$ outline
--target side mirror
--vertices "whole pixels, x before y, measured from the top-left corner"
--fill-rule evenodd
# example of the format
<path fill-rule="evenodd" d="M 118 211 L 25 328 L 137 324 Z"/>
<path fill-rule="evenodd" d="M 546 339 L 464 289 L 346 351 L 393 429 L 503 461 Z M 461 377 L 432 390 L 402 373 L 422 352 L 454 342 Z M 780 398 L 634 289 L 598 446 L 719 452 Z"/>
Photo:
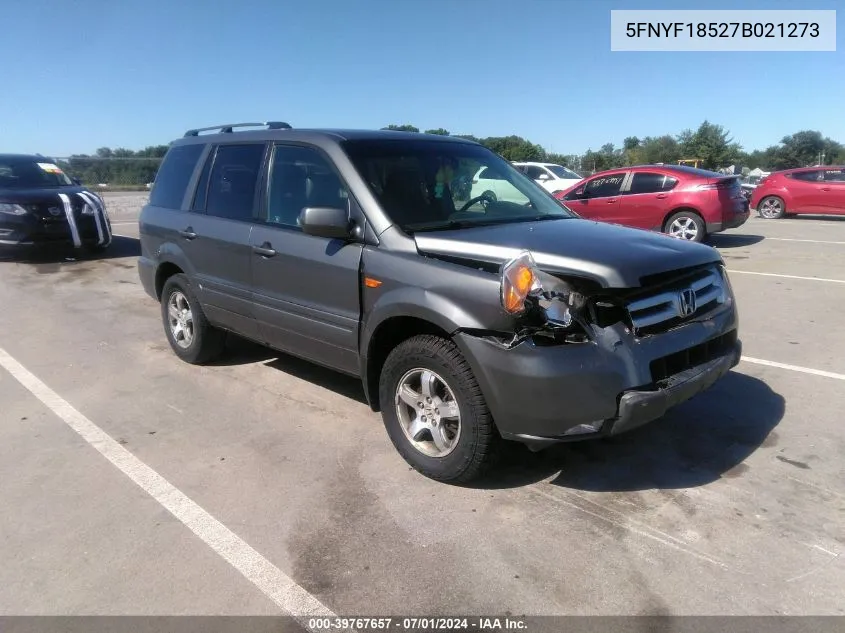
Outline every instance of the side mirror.
<path fill-rule="evenodd" d="M 305 234 L 334 239 L 347 239 L 351 236 L 349 214 L 347 209 L 327 207 L 309 207 L 303 209 L 299 217 L 300 226 Z"/>
<path fill-rule="evenodd" d="M 573 192 L 573 196 L 576 198 L 583 198 L 587 197 L 584 187 L 579 187 Z"/>
<path fill-rule="evenodd" d="M 547 174 L 545 173 L 543 173 L 538 176 L 538 180 L 541 181 L 545 181 L 550 180 L 550 176 Z"/>
<path fill-rule="evenodd" d="M 71 179 L 72 183 L 77 186 L 81 186 L 82 184 L 81 180 L 78 178 L 74 178 L 76 177 L 72 178 Z"/>

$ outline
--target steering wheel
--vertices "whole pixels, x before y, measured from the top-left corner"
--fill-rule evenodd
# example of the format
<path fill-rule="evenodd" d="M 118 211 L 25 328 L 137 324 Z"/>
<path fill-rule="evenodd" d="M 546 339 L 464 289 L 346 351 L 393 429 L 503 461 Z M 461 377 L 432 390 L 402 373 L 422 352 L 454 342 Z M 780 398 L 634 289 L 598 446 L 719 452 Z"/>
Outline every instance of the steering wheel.
<path fill-rule="evenodd" d="M 457 211 L 458 213 L 463 212 L 475 204 L 480 202 L 485 209 L 486 209 L 489 204 L 496 202 L 496 199 L 493 193 L 486 192 L 469 200 Z"/>

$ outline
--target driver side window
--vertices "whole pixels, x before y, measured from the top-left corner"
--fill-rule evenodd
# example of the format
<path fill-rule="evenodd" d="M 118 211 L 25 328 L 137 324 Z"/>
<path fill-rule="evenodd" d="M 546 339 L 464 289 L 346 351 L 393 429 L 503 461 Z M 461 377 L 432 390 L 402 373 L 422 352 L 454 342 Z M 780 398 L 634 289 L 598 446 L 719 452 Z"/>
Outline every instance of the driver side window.
<path fill-rule="evenodd" d="M 538 180 L 541 176 L 547 172 L 541 168 L 537 166 L 528 166 L 525 172 L 527 176 L 534 180 Z"/>
<path fill-rule="evenodd" d="M 608 197 L 620 194 L 622 184 L 624 179 L 624 174 L 610 174 L 589 180 L 584 189 L 586 196 L 591 198 L 598 197 Z"/>

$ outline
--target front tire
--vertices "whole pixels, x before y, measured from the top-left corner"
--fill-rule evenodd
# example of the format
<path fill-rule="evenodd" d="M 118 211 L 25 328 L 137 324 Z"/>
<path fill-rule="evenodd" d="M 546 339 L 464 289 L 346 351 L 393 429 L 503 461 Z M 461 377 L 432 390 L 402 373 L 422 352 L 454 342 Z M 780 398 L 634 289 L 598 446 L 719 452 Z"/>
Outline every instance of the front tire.
<path fill-rule="evenodd" d="M 453 342 L 438 336 L 420 335 L 402 342 L 388 355 L 380 376 L 379 396 L 383 420 L 388 434 L 395 447 L 409 465 L 425 476 L 438 481 L 457 483 L 466 483 L 478 477 L 494 463 L 501 441 L 477 381 L 468 363 Z"/>
<path fill-rule="evenodd" d="M 664 226 L 664 232 L 670 236 L 695 242 L 703 242 L 706 236 L 706 227 L 702 218 L 697 213 L 690 211 L 680 211 L 669 217 Z"/>
<path fill-rule="evenodd" d="M 225 346 L 225 333 L 209 324 L 185 274 L 178 273 L 168 278 L 164 285 L 161 296 L 161 311 L 164 328 L 169 344 L 176 355 L 184 361 L 193 364 L 203 364 L 211 361 L 220 356 Z"/>
<path fill-rule="evenodd" d="M 786 216 L 786 209 L 784 201 L 780 198 L 776 196 L 767 196 L 761 200 L 757 207 L 757 210 L 760 217 L 767 219 L 780 219 Z"/>

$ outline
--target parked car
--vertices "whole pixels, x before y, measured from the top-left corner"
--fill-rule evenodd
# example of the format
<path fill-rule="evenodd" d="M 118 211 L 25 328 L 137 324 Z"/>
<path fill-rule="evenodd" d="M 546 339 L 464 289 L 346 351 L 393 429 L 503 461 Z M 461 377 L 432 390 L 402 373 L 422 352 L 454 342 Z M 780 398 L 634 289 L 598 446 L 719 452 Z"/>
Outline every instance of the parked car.
<path fill-rule="evenodd" d="M 281 122 L 259 130 L 233 131 L 236 125 L 192 130 L 170 145 L 140 218 L 139 276 L 146 292 L 159 303 L 164 332 L 175 355 L 189 363 L 207 363 L 222 354 L 227 331 L 360 379 L 370 408 L 381 413 L 389 438 L 407 462 L 426 476 L 444 481 L 469 481 L 491 463 L 503 439 L 521 442 L 536 450 L 559 442 L 616 435 L 661 417 L 669 409 L 709 387 L 739 362 L 738 315 L 727 275 L 717 249 L 630 229 L 580 219 L 501 157 L 477 143 L 457 138 L 396 132 L 295 130 Z M 455 167 L 472 175 L 489 168 L 524 197 L 525 203 L 474 198 L 457 205 L 448 185 L 460 176 Z M 256 420 L 256 424 L 293 424 L 297 411 L 280 409 L 276 420 Z"/>
<path fill-rule="evenodd" d="M 112 242 L 111 223 L 102 198 L 65 174 L 55 162 L 40 155 L 0 154 L 0 251 L 17 251 L 38 249 L 43 247 L 54 249 L 68 247 L 94 252 L 105 250 Z"/>
<path fill-rule="evenodd" d="M 742 192 L 738 177 L 686 166 L 674 165 L 647 165 L 600 172 L 555 196 L 580 217 L 632 227 L 663 232 L 677 238 L 698 242 L 704 241 L 708 235 L 741 226 L 749 218 L 749 204 Z"/>
<path fill-rule="evenodd" d="M 513 162 L 514 166 L 551 193 L 555 193 L 567 189 L 572 185 L 584 179 L 575 172 L 561 165 L 551 163 L 529 162 Z"/>
<path fill-rule="evenodd" d="M 530 201 L 528 197 L 508 179 L 506 173 L 502 171 L 499 165 L 484 165 L 477 170 L 472 179 L 470 199 L 479 198 L 485 206 L 490 202 L 502 201 L 517 204 L 524 204 Z"/>
<path fill-rule="evenodd" d="M 754 191 L 750 204 L 762 218 L 775 219 L 794 214 L 838 214 L 845 215 L 845 166 L 822 166 L 821 167 L 799 168 L 775 172 L 762 179 Z"/>

